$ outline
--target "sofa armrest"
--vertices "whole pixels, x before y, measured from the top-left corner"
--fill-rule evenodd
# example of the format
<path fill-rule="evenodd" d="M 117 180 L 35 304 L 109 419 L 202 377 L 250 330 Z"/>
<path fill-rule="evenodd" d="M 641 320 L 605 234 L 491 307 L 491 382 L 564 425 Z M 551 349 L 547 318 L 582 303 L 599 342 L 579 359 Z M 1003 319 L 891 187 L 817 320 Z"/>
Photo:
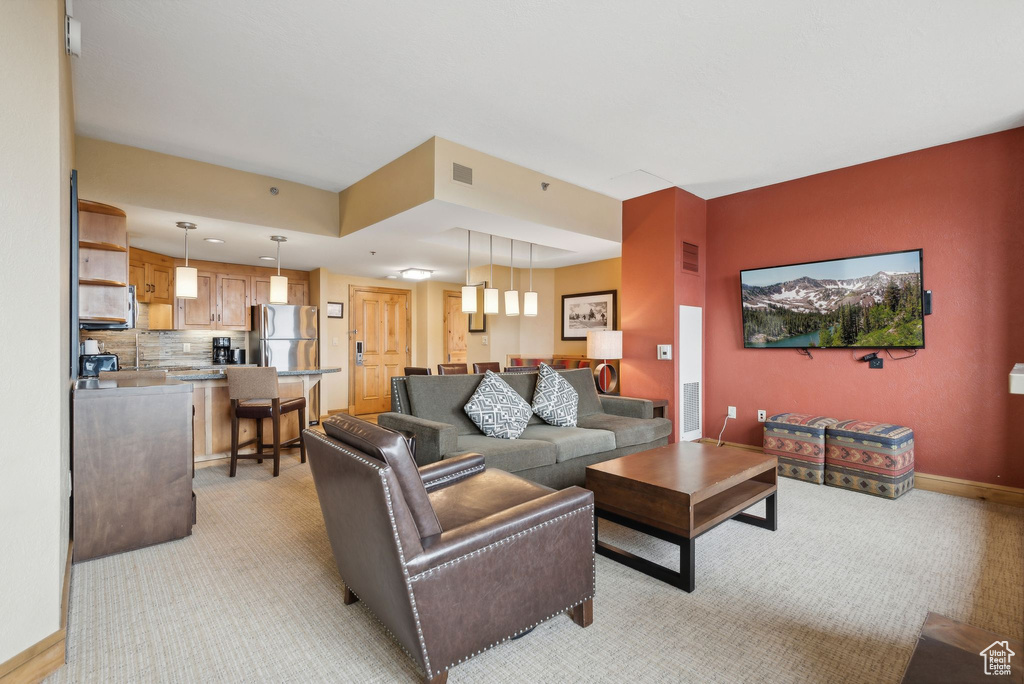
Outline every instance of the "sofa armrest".
<path fill-rule="evenodd" d="M 624 417 L 641 418 L 649 419 L 654 417 L 653 412 L 653 403 L 651 400 L 635 398 L 603 395 L 600 395 L 600 399 L 604 412 L 610 414 Z"/>
<path fill-rule="evenodd" d="M 435 462 L 419 468 L 420 477 L 428 491 L 448 485 L 460 479 L 485 470 L 484 458 L 481 454 L 473 453 L 468 453 L 459 456 Z"/>
<path fill-rule="evenodd" d="M 415 457 L 417 465 L 426 465 L 441 460 L 445 454 L 457 451 L 458 430 L 454 425 L 427 420 L 413 416 L 399 413 L 390 412 L 380 414 L 377 421 L 378 425 L 402 432 L 408 432 L 415 435 L 416 450 Z"/>
<path fill-rule="evenodd" d="M 553 523 L 564 516 L 580 515 L 586 518 L 586 524 L 593 532 L 593 492 L 579 487 L 573 486 L 515 506 L 454 529 L 444 532 L 425 550 L 406 564 L 410 575 L 418 575 L 461 560 L 496 544 L 504 544 L 523 535 L 529 535 Z M 593 549 L 592 538 L 589 543 Z"/>

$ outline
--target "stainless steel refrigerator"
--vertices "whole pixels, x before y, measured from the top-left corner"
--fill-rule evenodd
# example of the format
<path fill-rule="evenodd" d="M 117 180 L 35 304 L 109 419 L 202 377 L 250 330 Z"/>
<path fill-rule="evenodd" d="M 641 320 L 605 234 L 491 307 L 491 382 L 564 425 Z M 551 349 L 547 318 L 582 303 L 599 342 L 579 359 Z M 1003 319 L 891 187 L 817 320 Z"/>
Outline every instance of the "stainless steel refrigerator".
<path fill-rule="evenodd" d="M 253 325 L 248 337 L 248 361 L 257 365 L 276 367 L 278 371 L 289 370 L 312 370 L 320 368 L 318 337 L 318 307 L 279 305 L 258 305 L 253 307 L 252 316 Z M 312 422 L 319 422 L 319 383 L 311 389 L 309 416 Z"/>

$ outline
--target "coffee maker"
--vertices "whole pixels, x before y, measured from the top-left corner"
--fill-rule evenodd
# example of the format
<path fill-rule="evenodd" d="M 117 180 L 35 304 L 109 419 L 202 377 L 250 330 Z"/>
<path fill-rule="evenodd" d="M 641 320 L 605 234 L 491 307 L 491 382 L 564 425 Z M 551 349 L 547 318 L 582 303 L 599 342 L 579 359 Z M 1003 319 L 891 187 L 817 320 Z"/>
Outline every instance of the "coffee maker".
<path fill-rule="evenodd" d="M 230 363 L 230 337 L 213 337 L 213 364 L 219 365 Z"/>

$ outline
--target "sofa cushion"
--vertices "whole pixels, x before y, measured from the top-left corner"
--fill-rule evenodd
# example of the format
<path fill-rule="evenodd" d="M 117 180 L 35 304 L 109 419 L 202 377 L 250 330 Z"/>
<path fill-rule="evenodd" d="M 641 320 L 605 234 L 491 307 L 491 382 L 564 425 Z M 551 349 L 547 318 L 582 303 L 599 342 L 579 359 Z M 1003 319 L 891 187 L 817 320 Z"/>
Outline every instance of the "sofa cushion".
<path fill-rule="evenodd" d="M 486 466 L 512 472 L 556 463 L 556 448 L 551 442 L 528 439 L 511 440 L 487 437 L 483 435 L 465 435 L 458 438 L 458 449 L 452 456 L 468 452 L 481 453 L 484 457 Z"/>
<path fill-rule="evenodd" d="M 528 426 L 521 436 L 525 439 L 544 441 L 554 445 L 556 452 L 556 462 L 560 463 L 572 459 L 612 450 L 616 448 L 616 442 L 615 435 L 610 431 L 598 429 L 585 429 L 577 427 L 562 427 L 542 424 Z"/>
<path fill-rule="evenodd" d="M 578 404 L 578 395 L 575 389 L 559 374 L 548 365 L 542 364 L 539 369 L 538 377 L 532 403 L 532 411 L 550 425 L 564 427 L 576 427 Z"/>
<path fill-rule="evenodd" d="M 578 418 L 602 412 L 602 408 L 592 371 L 588 368 L 580 368 L 561 371 L 557 371 L 576 391 L 578 395 Z"/>
<path fill-rule="evenodd" d="M 529 481 L 498 469 L 486 469 L 480 473 L 430 492 L 429 498 L 443 531 L 448 531 L 551 493 L 552 489 Z"/>
<path fill-rule="evenodd" d="M 647 443 L 666 437 L 671 434 L 672 428 L 671 420 L 663 418 L 643 419 L 618 416 L 601 413 L 581 417 L 578 421 L 578 427 L 599 430 L 607 430 L 614 433 L 616 448 L 635 446 Z"/>
<path fill-rule="evenodd" d="M 532 413 L 530 406 L 522 397 L 497 374 L 487 370 L 484 378 L 464 407 L 466 414 L 486 436 L 505 439 L 517 439 L 527 425 Z"/>
<path fill-rule="evenodd" d="M 460 434 L 482 434 L 477 427 L 464 412 L 463 407 L 469 400 L 481 381 L 481 375 L 463 375 L 427 376 L 408 376 L 406 382 L 411 414 L 424 419 L 456 426 Z"/>

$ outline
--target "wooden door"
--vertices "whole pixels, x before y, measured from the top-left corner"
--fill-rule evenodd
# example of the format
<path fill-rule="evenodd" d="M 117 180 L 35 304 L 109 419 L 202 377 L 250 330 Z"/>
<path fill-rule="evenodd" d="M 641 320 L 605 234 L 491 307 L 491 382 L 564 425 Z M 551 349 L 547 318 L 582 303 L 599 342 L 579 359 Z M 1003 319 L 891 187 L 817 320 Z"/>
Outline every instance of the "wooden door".
<path fill-rule="evenodd" d="M 163 265 L 151 264 L 146 264 L 147 281 L 149 285 L 150 292 L 148 301 L 155 304 L 172 304 L 174 299 L 173 282 L 174 274 L 173 267 Z"/>
<path fill-rule="evenodd" d="M 350 300 L 353 319 L 352 326 L 356 332 L 350 340 L 350 413 L 358 415 L 391 411 L 390 389 L 391 378 L 403 374 L 405 366 L 409 365 L 411 337 L 410 291 L 381 288 L 360 288 L 352 286 L 350 290 Z M 356 348 L 359 341 L 363 341 L 363 358 L 360 366 L 356 361 Z"/>
<path fill-rule="evenodd" d="M 467 358 L 468 315 L 462 312 L 462 303 L 461 292 L 449 291 L 444 291 L 444 322 L 445 330 L 444 355 L 445 363 L 467 363 Z"/>
<path fill-rule="evenodd" d="M 215 315 L 216 309 L 216 275 L 212 273 L 199 271 L 197 275 L 197 299 L 177 299 L 178 321 L 177 329 L 216 329 Z"/>
<path fill-rule="evenodd" d="M 249 276 L 239 276 L 223 274 L 218 274 L 216 283 L 218 304 L 217 309 L 217 329 L 224 330 L 249 330 Z"/>
<path fill-rule="evenodd" d="M 307 283 L 300 281 L 296 281 L 289 279 L 288 286 L 288 304 L 296 306 L 307 306 Z"/>
<path fill-rule="evenodd" d="M 269 277 L 256 276 L 252 276 L 250 286 L 253 305 L 270 305 L 270 282 Z"/>
<path fill-rule="evenodd" d="M 129 285 L 135 285 L 137 301 L 141 303 L 148 303 L 150 300 L 150 295 L 147 277 L 146 276 L 146 266 L 142 263 L 129 263 Z"/>

